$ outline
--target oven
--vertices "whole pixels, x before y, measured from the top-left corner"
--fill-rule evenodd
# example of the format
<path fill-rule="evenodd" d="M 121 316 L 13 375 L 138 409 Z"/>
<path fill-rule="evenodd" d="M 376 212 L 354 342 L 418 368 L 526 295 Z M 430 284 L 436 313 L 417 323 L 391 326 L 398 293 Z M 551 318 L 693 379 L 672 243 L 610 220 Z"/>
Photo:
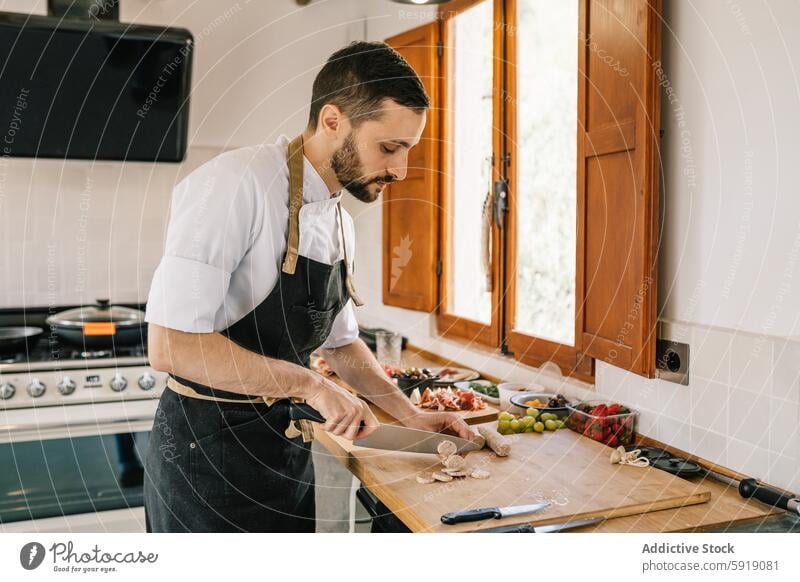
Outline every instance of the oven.
<path fill-rule="evenodd" d="M 146 345 L 100 351 L 79 351 L 45 338 L 36 348 L 11 360 L 0 361 L 0 532 L 144 532 L 143 488 L 144 472 L 142 464 L 160 395 L 164 391 L 167 376 L 150 368 L 146 359 Z"/>

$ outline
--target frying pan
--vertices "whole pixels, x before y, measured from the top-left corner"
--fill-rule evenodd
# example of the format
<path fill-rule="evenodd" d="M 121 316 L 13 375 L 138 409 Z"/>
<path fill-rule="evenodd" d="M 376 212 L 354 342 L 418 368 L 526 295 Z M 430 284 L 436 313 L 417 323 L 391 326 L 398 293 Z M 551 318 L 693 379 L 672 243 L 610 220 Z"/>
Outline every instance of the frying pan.
<path fill-rule="evenodd" d="M 26 326 L 21 326 L 17 327 L 0 327 L 0 354 L 7 355 L 12 354 L 23 353 L 34 348 L 44 332 L 43 328 Z"/>
<path fill-rule="evenodd" d="M 53 333 L 65 343 L 86 348 L 111 348 L 115 346 L 127 346 L 140 344 L 145 341 L 148 326 L 144 320 L 145 314 L 141 310 L 110 304 L 109 299 L 98 299 L 95 305 L 84 305 L 49 316 L 45 321 Z"/>

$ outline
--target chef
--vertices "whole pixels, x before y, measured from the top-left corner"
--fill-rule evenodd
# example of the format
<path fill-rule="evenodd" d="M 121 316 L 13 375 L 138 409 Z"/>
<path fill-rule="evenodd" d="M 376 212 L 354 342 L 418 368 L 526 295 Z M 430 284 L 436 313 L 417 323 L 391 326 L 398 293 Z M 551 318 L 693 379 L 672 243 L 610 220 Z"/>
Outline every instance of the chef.
<path fill-rule="evenodd" d="M 169 373 L 168 387 L 161 396 L 145 457 L 145 511 L 147 532 L 314 532 L 315 521 L 314 478 L 307 421 L 290 422 L 290 402 L 307 402 L 326 419 L 321 429 L 350 440 L 368 435 L 378 424 L 365 401 L 309 369 L 310 352 L 319 349 L 334 372 L 364 397 L 409 427 L 473 438 L 473 433 L 457 414 L 421 412 L 397 389 L 359 337 L 354 307 L 362 303 L 353 284 L 355 226 L 341 204 L 344 190 L 362 202 L 374 202 L 387 184 L 405 178 L 409 150 L 419 142 L 430 103 L 417 74 L 397 52 L 383 43 L 355 42 L 332 55 L 314 80 L 308 126 L 292 140 L 282 135 L 274 144 L 246 147 L 223 153 L 189 174 L 174 190 L 164 255 L 154 275 L 147 304 L 149 358 L 152 367 Z"/>

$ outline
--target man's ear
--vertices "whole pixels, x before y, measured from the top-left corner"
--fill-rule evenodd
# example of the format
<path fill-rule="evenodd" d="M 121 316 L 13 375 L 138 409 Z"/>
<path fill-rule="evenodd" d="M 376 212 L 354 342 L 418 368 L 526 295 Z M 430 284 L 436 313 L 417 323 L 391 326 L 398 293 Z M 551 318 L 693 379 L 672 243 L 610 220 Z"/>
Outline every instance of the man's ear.
<path fill-rule="evenodd" d="M 338 138 L 342 128 L 343 114 L 339 108 L 335 104 L 328 103 L 323 106 L 320 111 L 318 125 L 323 132 L 329 137 L 334 140 Z"/>

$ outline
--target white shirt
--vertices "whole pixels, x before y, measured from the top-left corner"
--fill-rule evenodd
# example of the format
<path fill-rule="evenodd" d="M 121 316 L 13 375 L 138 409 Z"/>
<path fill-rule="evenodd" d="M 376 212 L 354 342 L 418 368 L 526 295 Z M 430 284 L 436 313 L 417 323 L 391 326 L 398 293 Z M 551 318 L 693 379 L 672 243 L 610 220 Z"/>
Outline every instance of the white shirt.
<path fill-rule="evenodd" d="M 277 282 L 287 244 L 289 183 L 287 157 L 288 138 L 281 134 L 276 143 L 242 148 L 223 153 L 194 170 L 174 188 L 164 256 L 154 274 L 146 309 L 146 321 L 165 327 L 187 332 L 204 333 L 224 330 L 244 317 L 267 297 Z M 336 207 L 343 191 L 333 197 L 322 179 L 305 156 L 303 202 L 299 217 L 299 255 L 331 265 L 343 258 Z M 332 330 L 322 347 L 335 348 L 351 343 L 359 336 L 352 301 L 348 301 L 335 319 Z M 348 259 L 352 266 L 355 237 L 352 217 L 342 208 Z"/>

